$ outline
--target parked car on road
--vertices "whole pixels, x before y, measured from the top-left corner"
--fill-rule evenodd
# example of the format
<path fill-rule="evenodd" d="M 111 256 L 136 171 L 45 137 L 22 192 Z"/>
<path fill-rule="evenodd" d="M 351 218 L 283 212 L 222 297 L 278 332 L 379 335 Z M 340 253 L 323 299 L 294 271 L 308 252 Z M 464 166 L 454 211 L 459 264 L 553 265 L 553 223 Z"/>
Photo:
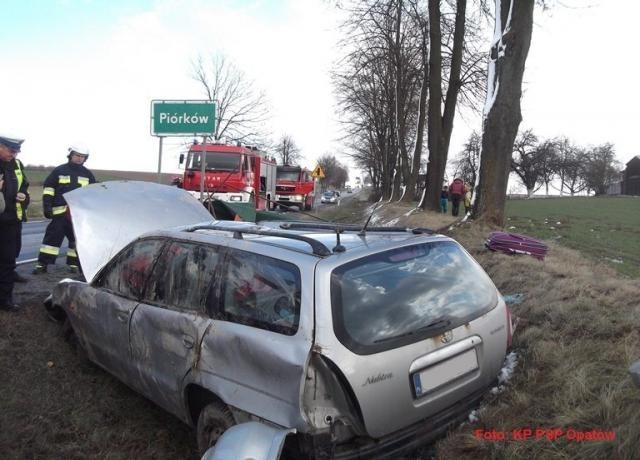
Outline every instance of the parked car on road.
<path fill-rule="evenodd" d="M 339 202 L 339 193 L 334 191 L 326 191 L 328 192 L 324 192 L 321 198 L 321 203 L 326 203 L 335 204 Z"/>
<path fill-rule="evenodd" d="M 382 455 L 395 457 L 432 439 L 466 416 L 497 378 L 511 338 L 511 317 L 500 294 L 482 268 L 455 240 L 420 229 L 371 228 L 366 231 L 349 225 L 271 222 L 260 225 L 212 220 L 200 203 L 181 189 L 153 184 L 103 183 L 88 186 L 65 195 L 71 210 L 81 260 L 88 282 L 64 279 L 55 288 L 47 304 L 49 311 L 64 321 L 89 359 L 196 429 L 199 448 L 205 452 L 233 425 L 248 423 L 225 439 L 226 452 L 269 435 L 295 457 L 369 458 Z M 157 229 L 157 209 L 163 209 L 161 226 L 173 223 L 180 227 Z"/>

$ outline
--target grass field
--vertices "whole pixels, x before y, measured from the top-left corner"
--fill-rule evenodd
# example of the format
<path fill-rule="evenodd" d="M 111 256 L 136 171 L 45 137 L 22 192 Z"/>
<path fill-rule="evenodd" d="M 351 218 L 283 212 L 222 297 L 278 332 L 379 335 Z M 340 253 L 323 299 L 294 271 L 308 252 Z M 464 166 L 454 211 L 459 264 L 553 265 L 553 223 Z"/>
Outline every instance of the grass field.
<path fill-rule="evenodd" d="M 31 203 L 27 211 L 27 215 L 29 219 L 43 219 L 42 198 L 42 184 L 53 168 L 52 167 L 44 168 L 33 168 L 26 165 L 25 172 L 30 184 L 29 191 L 31 199 Z M 98 182 L 112 181 L 117 180 L 135 180 L 153 182 L 157 182 L 157 173 L 127 171 L 105 170 L 92 170 Z M 162 183 L 169 184 L 176 174 L 162 173 Z"/>
<path fill-rule="evenodd" d="M 640 199 L 631 197 L 567 197 L 559 198 L 520 200 L 511 200 L 507 202 L 507 220 L 505 230 L 516 233 L 521 233 L 547 240 L 553 240 L 560 244 L 578 250 L 587 257 L 608 264 L 621 273 L 634 277 L 640 277 Z"/>

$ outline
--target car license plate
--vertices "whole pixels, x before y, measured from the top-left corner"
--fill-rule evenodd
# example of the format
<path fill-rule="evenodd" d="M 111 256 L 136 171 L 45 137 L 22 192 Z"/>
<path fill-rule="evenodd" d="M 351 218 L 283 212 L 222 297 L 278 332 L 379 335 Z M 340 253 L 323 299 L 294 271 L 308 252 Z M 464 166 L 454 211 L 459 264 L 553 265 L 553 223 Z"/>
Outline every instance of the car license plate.
<path fill-rule="evenodd" d="M 453 357 L 435 364 L 423 370 L 414 373 L 412 378 L 416 397 L 420 397 L 456 379 L 465 375 L 478 368 L 478 362 L 475 347 L 469 350 Z"/>

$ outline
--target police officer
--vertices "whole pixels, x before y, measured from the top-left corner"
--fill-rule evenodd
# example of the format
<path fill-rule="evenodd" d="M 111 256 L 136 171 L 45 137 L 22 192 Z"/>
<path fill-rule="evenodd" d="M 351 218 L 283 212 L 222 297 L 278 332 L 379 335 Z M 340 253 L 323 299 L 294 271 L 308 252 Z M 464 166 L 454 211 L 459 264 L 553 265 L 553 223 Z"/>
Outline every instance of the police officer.
<path fill-rule="evenodd" d="M 19 234 L 19 226 L 22 216 L 18 216 L 23 207 L 18 203 L 20 186 L 15 167 L 14 155 L 20 151 L 23 140 L 4 136 L 0 136 L 0 174 L 1 190 L 6 207 L 0 215 L 0 310 L 17 311 L 20 307 L 14 302 L 13 297 L 14 274 Z"/>
<path fill-rule="evenodd" d="M 46 273 L 48 264 L 54 264 L 65 236 L 68 241 L 67 264 L 71 272 L 79 272 L 80 266 L 75 246 L 75 240 L 69 210 L 63 194 L 78 188 L 96 182 L 93 173 L 83 166 L 89 155 L 89 151 L 84 147 L 78 145 L 69 147 L 68 162 L 55 168 L 44 181 L 43 187 L 43 200 L 44 216 L 52 220 L 47 227 L 39 253 L 37 264 L 32 273 L 37 274 Z"/>
<path fill-rule="evenodd" d="M 18 152 L 14 152 L 12 162 L 18 182 L 18 191 L 16 200 L 16 210 L 19 221 L 17 229 L 18 233 L 17 237 L 16 254 L 16 259 L 18 258 L 21 251 L 22 241 L 22 225 L 27 219 L 27 208 L 30 202 L 30 196 L 28 190 L 29 184 L 24 171 L 24 167 L 20 160 L 17 159 Z M 17 282 L 24 283 L 28 281 L 27 279 L 14 270 L 14 281 Z"/>

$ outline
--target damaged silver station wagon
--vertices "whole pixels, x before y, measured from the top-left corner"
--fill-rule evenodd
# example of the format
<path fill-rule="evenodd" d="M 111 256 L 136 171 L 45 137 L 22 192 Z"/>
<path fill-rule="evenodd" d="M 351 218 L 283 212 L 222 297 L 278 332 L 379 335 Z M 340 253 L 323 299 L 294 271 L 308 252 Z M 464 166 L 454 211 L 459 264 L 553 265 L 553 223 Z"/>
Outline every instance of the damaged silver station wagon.
<path fill-rule="evenodd" d="M 478 263 L 455 240 L 420 229 L 360 228 L 332 224 L 271 222 L 261 225 L 213 220 L 199 202 L 180 189 L 141 182 L 110 182 L 88 186 L 65 195 L 70 205 L 86 282 L 65 279 L 57 285 L 47 303 L 49 311 L 64 321 L 89 359 L 188 424 L 196 427 L 199 448 L 203 452 L 220 440 L 228 456 L 239 458 L 248 451 L 257 458 L 277 458 L 281 450 L 296 458 L 392 458 L 430 441 L 466 416 L 497 377 L 511 339 L 511 319 L 501 295 Z"/>

